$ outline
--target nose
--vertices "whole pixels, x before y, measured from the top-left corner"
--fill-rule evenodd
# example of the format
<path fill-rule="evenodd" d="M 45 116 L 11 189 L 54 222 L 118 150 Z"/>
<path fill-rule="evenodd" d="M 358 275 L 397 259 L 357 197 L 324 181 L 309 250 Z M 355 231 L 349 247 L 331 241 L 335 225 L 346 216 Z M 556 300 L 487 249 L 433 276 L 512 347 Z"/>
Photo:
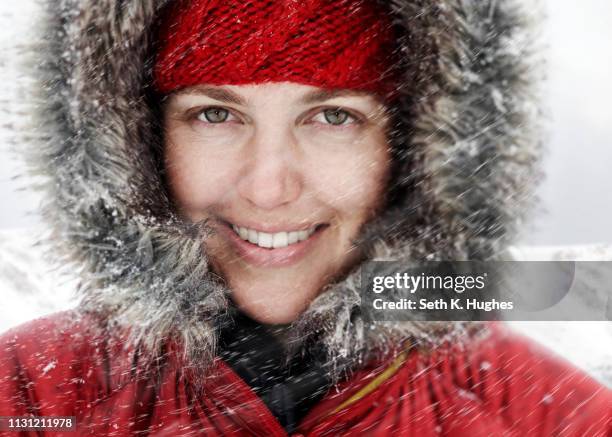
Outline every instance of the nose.
<path fill-rule="evenodd" d="M 299 198 L 302 190 L 302 179 L 299 168 L 299 159 L 297 145 L 294 137 L 289 130 L 285 131 L 277 128 L 259 129 L 255 131 L 251 139 L 243 150 L 244 167 L 237 188 L 239 195 L 252 205 L 260 209 L 271 210 L 290 203 Z"/>

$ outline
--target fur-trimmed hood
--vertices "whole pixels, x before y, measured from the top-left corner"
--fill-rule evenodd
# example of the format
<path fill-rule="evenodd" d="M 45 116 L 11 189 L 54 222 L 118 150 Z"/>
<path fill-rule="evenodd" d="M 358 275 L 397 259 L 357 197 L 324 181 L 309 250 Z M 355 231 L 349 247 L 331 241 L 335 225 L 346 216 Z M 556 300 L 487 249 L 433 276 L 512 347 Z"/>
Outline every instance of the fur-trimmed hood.
<path fill-rule="evenodd" d="M 33 55 L 36 65 L 34 74 L 41 84 L 36 109 L 37 139 L 28 152 L 32 171 L 43 178 L 44 214 L 53 229 L 52 244 L 64 260 L 77 267 L 81 280 L 82 309 L 99 313 L 109 322 L 128 326 L 132 341 L 155 353 L 166 338 L 178 341 L 193 364 L 205 365 L 215 353 L 218 320 L 230 309 L 226 288 L 211 275 L 202 241 L 205 227 L 182 222 L 174 213 L 158 169 L 161 132 L 150 93 L 155 22 L 167 0 L 47 0 L 40 46 Z M 394 126 L 391 135 L 396 165 L 389 205 L 379 218 L 365 229 L 360 242 L 370 259 L 453 260 L 499 258 L 512 240 L 531 201 L 531 191 L 537 178 L 540 146 L 535 123 L 539 113 L 533 97 L 531 19 L 518 0 L 396 0 L 382 3 L 392 18 L 398 34 L 397 48 L 404 73 L 401 102 L 394 110 Z M 316 333 L 334 363 L 344 358 L 354 365 L 399 337 L 438 338 L 442 333 L 461 331 L 466 325 L 423 323 L 384 324 L 375 322 L 359 308 L 358 269 L 341 281 L 326 288 L 294 325 L 295 338 L 307 339 Z"/>

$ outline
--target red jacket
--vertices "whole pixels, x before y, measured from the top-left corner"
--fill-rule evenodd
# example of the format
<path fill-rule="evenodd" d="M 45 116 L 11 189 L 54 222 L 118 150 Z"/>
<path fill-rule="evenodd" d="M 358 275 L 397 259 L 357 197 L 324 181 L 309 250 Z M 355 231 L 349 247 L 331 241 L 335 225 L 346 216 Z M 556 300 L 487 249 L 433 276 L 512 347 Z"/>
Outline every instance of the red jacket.
<path fill-rule="evenodd" d="M 299 427 L 301 434 L 308 436 L 338 435 L 407 436 L 445 435 L 450 436 L 612 436 L 612 392 L 570 365 L 525 339 L 496 326 L 485 340 L 429 352 L 412 350 L 370 366 L 329 392 L 310 412 Z M 77 416 L 77 433 L 65 431 L 64 435 L 130 435 L 171 436 L 186 435 L 287 436 L 285 432 L 261 400 L 222 360 L 217 359 L 202 391 L 197 392 L 193 383 L 170 354 L 151 371 L 138 364 L 138 357 L 120 343 L 96 334 L 95 326 L 87 317 L 74 324 L 75 313 L 67 312 L 43 318 L 7 332 L 0 339 L 0 416 L 34 415 L 41 416 Z"/>

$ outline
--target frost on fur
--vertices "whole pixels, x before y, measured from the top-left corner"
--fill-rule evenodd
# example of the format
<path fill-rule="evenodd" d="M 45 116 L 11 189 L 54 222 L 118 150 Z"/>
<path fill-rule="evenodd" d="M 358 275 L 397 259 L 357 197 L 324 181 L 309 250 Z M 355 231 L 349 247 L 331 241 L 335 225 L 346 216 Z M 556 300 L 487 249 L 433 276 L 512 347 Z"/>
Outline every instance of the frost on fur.
<path fill-rule="evenodd" d="M 109 324 L 128 328 L 133 343 L 156 355 L 169 338 L 180 344 L 191 363 L 204 368 L 214 356 L 219 319 L 230 311 L 227 288 L 210 272 L 202 241 L 208 231 L 205 223 L 184 223 L 174 214 L 158 170 L 161 131 L 149 90 L 153 41 L 151 29 L 164 2 L 149 0 L 65 0 L 47 2 L 45 24 L 37 46 L 30 48 L 41 93 L 34 102 L 37 130 L 28 153 L 32 173 L 44 178 L 45 216 L 53 227 L 52 243 L 62 259 L 80 271 L 83 310 L 97 312 Z M 538 176 L 539 139 L 532 115 L 537 109 L 534 103 L 530 21 L 515 1 L 477 0 L 396 0 L 385 3 L 398 31 L 398 48 L 405 73 L 401 102 L 393 109 L 394 123 L 389 136 L 396 163 L 386 211 L 364 229 L 357 243 L 370 259 L 445 260 L 493 259 L 510 244 L 523 212 L 533 199 L 530 190 Z M 448 335 L 464 335 L 472 329 L 466 324 L 413 322 L 394 325 L 374 322 L 359 307 L 358 267 L 342 280 L 327 287 L 293 326 L 294 352 L 316 336 L 325 345 L 332 368 L 342 371 L 345 363 L 361 363 L 407 337 L 421 343 L 440 341 Z"/>

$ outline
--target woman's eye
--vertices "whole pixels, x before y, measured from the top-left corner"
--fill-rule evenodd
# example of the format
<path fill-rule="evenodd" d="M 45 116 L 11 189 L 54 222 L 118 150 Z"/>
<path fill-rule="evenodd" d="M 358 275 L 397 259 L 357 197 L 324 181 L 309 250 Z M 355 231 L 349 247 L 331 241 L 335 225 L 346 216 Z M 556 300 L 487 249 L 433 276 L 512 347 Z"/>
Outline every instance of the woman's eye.
<path fill-rule="evenodd" d="M 230 113 L 227 109 L 222 108 L 218 107 L 211 107 L 203 110 L 199 113 L 197 117 L 200 121 L 208 123 L 222 123 L 228 120 Z"/>
<path fill-rule="evenodd" d="M 319 115 L 313 119 L 317 121 L 323 122 L 331 125 L 338 126 L 348 124 L 353 120 L 353 122 L 355 118 L 348 112 L 339 108 L 335 108 L 331 109 L 325 109 L 319 114 L 323 114 L 324 121 L 318 120 Z"/>

